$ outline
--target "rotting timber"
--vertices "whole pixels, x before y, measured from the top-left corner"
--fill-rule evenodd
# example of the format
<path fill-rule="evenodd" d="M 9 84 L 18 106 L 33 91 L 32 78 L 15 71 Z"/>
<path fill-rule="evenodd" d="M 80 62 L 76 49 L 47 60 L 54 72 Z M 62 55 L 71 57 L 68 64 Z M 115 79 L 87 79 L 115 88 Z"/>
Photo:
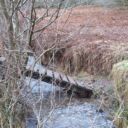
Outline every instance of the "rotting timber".
<path fill-rule="evenodd" d="M 79 97 L 84 98 L 91 98 L 91 97 L 93 94 L 93 90 L 91 88 L 83 86 L 77 81 L 76 81 L 71 77 L 55 71 L 47 69 L 47 68 L 40 64 L 39 63 L 33 56 L 28 56 L 28 58 L 26 66 L 25 76 L 34 78 L 35 79 L 39 79 L 43 81 L 51 84 L 57 86 L 59 86 L 67 90 L 67 93 L 74 94 Z"/>

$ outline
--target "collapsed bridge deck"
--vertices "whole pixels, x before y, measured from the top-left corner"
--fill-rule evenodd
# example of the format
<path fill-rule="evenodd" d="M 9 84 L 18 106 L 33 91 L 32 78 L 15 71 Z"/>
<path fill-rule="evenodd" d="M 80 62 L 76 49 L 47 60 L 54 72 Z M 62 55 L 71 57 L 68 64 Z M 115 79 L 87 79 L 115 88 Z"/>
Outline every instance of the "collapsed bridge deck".
<path fill-rule="evenodd" d="M 33 56 L 29 56 L 27 62 L 25 74 L 26 76 L 31 77 L 35 79 L 40 79 L 45 82 L 50 83 L 54 85 L 62 87 L 66 89 L 70 92 L 70 91 L 76 94 L 81 97 L 85 98 L 89 98 L 91 97 L 93 93 L 92 89 L 89 88 L 84 86 L 80 85 L 78 81 L 74 80 L 73 78 L 67 75 L 48 69 L 42 65 L 37 61 L 36 60 Z"/>

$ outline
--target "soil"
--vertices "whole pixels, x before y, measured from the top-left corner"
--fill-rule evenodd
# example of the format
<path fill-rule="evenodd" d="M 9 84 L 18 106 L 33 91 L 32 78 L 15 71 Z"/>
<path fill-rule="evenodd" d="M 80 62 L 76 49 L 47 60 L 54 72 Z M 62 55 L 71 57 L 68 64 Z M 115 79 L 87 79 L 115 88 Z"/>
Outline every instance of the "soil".
<path fill-rule="evenodd" d="M 61 37 L 62 34 L 63 35 L 61 41 L 65 40 L 69 40 L 69 44 L 73 46 L 85 43 L 92 41 L 103 40 L 113 40 L 114 42 L 116 41 L 127 42 L 128 40 L 128 10 L 125 6 L 125 8 L 108 8 L 93 6 L 80 6 L 78 7 L 66 10 L 61 10 L 61 14 L 59 19 L 56 21 L 57 22 L 50 27 L 49 26 L 49 30 L 51 30 L 54 32 L 56 31 L 59 37 L 59 33 Z M 37 11 L 38 17 L 41 16 L 43 11 L 45 10 L 41 9 Z M 43 24 L 39 24 L 37 27 L 43 26 Z M 50 33 L 47 28 L 47 30 L 44 32 Z M 66 38 L 64 37 L 65 33 L 67 35 Z M 69 39 L 71 39 L 73 40 L 71 43 Z M 52 28 L 54 25 L 54 29 Z M 63 42 L 66 43 L 68 42 Z"/>
<path fill-rule="evenodd" d="M 81 44 L 96 40 L 109 40 L 127 42 L 128 40 L 128 10 L 124 8 L 108 8 L 89 6 L 83 6 L 67 11 L 59 20 L 58 27 L 60 31 L 68 32 L 71 34 L 72 32 L 72 38 L 76 41 L 72 43 L 77 45 L 81 43 Z M 71 13 L 70 15 L 69 17 L 69 13 Z M 77 41 L 78 39 L 79 43 Z M 68 16 L 68 21 L 67 19 Z"/>

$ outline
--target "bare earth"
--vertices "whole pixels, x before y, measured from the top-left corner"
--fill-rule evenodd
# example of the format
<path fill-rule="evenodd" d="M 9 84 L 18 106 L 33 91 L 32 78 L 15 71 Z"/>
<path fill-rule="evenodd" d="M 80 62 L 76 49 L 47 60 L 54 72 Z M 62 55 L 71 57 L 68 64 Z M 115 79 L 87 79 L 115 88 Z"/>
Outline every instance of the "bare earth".
<path fill-rule="evenodd" d="M 77 42 L 77 46 L 79 41 L 79 43 L 87 43 L 88 41 L 101 40 L 109 40 L 127 42 L 128 40 L 128 9 L 114 8 L 113 9 L 100 7 L 82 6 L 84 7 L 79 7 L 72 10 L 70 15 L 70 17 L 68 13 L 71 11 L 67 12 L 64 16 L 63 14 L 62 17 L 59 21 L 59 27 L 60 31 L 62 30 L 72 34 L 73 39 L 76 40 L 74 43 Z M 69 16 L 68 21 L 66 18 Z M 65 25 L 65 23 L 66 19 L 67 21 Z"/>

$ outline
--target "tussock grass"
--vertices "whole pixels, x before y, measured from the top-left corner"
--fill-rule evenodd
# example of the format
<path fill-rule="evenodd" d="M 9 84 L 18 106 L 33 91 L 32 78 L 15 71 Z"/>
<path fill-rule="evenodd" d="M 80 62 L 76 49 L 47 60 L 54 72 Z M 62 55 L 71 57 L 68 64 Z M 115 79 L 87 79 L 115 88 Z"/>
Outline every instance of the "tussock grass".
<path fill-rule="evenodd" d="M 109 74 L 112 68 L 113 64 L 114 64 L 121 61 L 125 59 L 128 59 L 128 53 L 127 48 L 125 43 L 113 42 L 108 42 L 98 41 L 96 42 L 91 42 L 86 44 L 85 42 L 83 45 L 81 45 L 75 46 L 66 50 L 61 63 L 63 64 L 63 68 L 67 70 L 69 72 L 79 72 L 82 70 L 86 71 L 92 74 Z"/>
<path fill-rule="evenodd" d="M 47 62 L 51 61 L 53 58 L 53 53 L 54 55 L 54 60 L 55 64 L 62 68 L 65 72 L 72 73 L 78 73 L 82 71 L 85 71 L 91 74 L 97 74 L 108 75 L 111 71 L 112 68 L 114 64 L 126 59 L 128 59 L 128 50 L 127 43 L 118 42 L 108 41 L 99 40 L 97 41 L 93 41 L 88 43 L 84 42 L 85 43 L 79 43 L 75 45 L 69 44 L 71 43 L 63 43 L 63 49 L 61 45 L 56 46 L 55 49 L 53 49 L 47 52 L 47 54 L 42 57 L 42 63 L 44 64 Z"/>
<path fill-rule="evenodd" d="M 114 65 L 112 70 L 111 74 L 113 78 L 115 87 L 115 92 L 117 96 L 118 96 L 121 101 L 123 100 L 126 107 L 127 106 L 128 108 L 128 60 L 124 60 L 124 61 L 118 63 Z"/>
<path fill-rule="evenodd" d="M 119 109 L 117 110 L 116 117 L 117 117 L 116 120 L 116 125 L 117 123 L 118 127 L 123 128 L 127 128 L 128 126 L 128 60 L 123 60 L 125 61 L 122 61 L 114 65 L 112 70 L 111 75 L 114 81 L 114 86 L 115 94 L 119 102 Z"/>

